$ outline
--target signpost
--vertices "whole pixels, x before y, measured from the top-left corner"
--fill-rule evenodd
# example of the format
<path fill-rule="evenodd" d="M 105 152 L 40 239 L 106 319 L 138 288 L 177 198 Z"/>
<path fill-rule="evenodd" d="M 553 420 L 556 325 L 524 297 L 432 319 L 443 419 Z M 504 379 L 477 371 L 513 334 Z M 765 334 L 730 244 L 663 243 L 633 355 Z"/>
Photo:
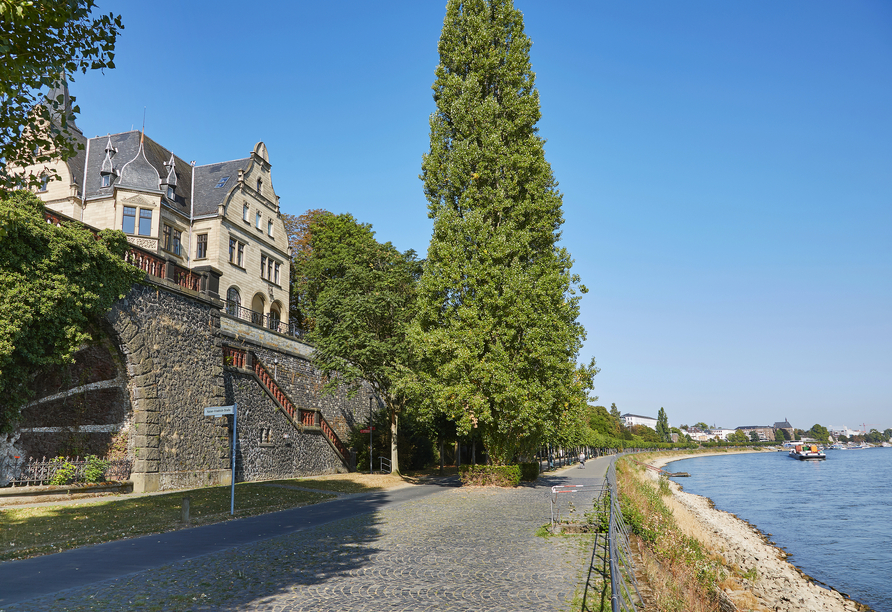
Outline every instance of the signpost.
<path fill-rule="evenodd" d="M 224 406 L 204 407 L 204 416 L 218 416 L 233 415 L 233 423 L 231 473 L 231 515 L 234 515 L 234 491 L 236 475 L 236 453 L 237 431 L 237 403 L 229 406 Z"/>

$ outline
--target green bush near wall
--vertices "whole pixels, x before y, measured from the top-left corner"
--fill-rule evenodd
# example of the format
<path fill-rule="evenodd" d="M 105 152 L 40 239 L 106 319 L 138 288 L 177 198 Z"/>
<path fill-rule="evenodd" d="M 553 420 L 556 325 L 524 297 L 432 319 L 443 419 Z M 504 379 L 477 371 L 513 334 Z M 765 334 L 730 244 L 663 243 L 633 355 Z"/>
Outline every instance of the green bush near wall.
<path fill-rule="evenodd" d="M 532 482 L 536 481 L 539 475 L 539 470 L 540 466 L 538 462 L 528 462 L 524 463 L 520 463 L 519 466 L 521 475 L 520 480 L 524 482 Z"/>
<path fill-rule="evenodd" d="M 521 480 L 521 468 L 517 465 L 500 466 L 482 465 L 462 465 L 460 468 L 460 477 L 463 486 L 487 486 L 514 487 L 518 485 Z"/>

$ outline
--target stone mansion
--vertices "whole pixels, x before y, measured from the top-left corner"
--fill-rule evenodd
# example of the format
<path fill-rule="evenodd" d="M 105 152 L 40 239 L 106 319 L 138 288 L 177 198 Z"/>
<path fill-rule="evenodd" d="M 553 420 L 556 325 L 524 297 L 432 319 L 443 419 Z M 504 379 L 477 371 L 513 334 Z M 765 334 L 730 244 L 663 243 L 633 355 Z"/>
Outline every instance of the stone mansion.
<path fill-rule="evenodd" d="M 51 164 L 61 180 L 43 181 L 37 192 L 48 208 L 98 229 L 122 229 L 130 242 L 185 270 L 214 277 L 213 292 L 226 301 L 228 313 L 279 332 L 288 332 L 290 250 L 278 198 L 273 187 L 268 151 L 263 142 L 258 142 L 246 158 L 197 166 L 182 159 L 138 130 L 87 139 L 72 122 L 68 125 L 83 148 L 72 158 Z M 69 102 L 67 87 L 63 85 L 56 91 Z M 46 172 L 44 168 L 31 167 L 31 172 Z"/>

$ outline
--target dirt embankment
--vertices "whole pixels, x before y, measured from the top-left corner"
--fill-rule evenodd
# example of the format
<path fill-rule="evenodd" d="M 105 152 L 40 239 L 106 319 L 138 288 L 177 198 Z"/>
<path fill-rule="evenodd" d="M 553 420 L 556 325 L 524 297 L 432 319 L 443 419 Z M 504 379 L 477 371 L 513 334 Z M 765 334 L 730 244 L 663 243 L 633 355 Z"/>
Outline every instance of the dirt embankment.
<path fill-rule="evenodd" d="M 856 612 L 867 608 L 842 596 L 839 592 L 820 587 L 800 570 L 785 560 L 786 554 L 772 544 L 754 527 L 730 513 L 715 509 L 710 499 L 682 491 L 676 483 L 670 482 L 673 497 L 666 500 L 680 526 L 686 534 L 697 539 L 713 553 L 723 556 L 727 564 L 738 566 L 748 577 L 727 586 L 724 591 L 740 610 L 766 610 L 782 612 Z M 656 467 L 661 467 L 682 457 L 670 456 L 652 458 L 648 463 Z M 647 470 L 648 475 L 658 479 L 656 472 Z M 721 455 L 728 453 L 703 453 Z"/>

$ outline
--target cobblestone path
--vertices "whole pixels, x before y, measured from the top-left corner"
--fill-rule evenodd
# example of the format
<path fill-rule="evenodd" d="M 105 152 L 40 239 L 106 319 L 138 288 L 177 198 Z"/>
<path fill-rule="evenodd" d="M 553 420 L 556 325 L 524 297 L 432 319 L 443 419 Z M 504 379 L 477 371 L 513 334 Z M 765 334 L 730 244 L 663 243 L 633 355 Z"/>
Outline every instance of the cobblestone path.
<path fill-rule="evenodd" d="M 451 488 L 430 496 L 376 512 L 112 580 L 9 606 L 5 610 L 29 611 L 44 610 L 257 610 L 261 611 L 336 610 L 490 610 L 523 611 L 570 610 L 569 602 L 583 585 L 592 548 L 591 536 L 539 537 L 534 534 L 549 518 L 548 488 L 540 485 L 507 490 Z"/>
<path fill-rule="evenodd" d="M 568 603 L 584 582 L 592 545 L 591 536 L 537 537 L 534 532 L 548 521 L 549 503 L 547 486 L 512 489 L 452 489 L 375 513 L 220 552 L 128 576 L 9 606 L 5 610 L 261 610 L 265 611 L 294 610 L 570 610 Z"/>

